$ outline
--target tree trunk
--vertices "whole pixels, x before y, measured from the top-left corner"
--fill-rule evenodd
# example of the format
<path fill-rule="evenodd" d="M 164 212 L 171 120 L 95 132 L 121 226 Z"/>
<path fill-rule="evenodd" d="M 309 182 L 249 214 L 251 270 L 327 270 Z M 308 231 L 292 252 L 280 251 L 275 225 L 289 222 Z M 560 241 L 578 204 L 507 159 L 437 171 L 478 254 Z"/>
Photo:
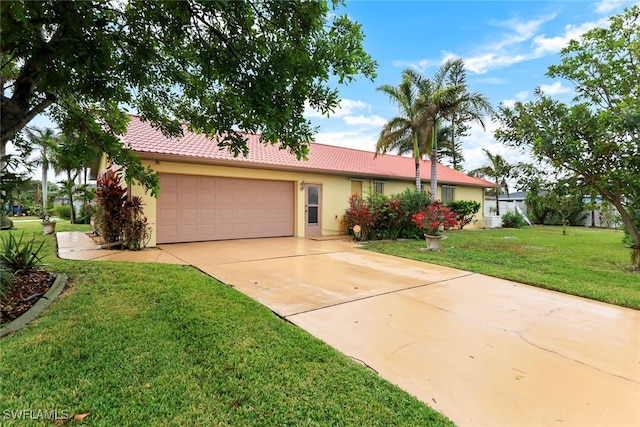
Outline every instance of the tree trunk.
<path fill-rule="evenodd" d="M 619 213 L 622 221 L 625 227 L 632 239 L 634 243 L 634 247 L 636 250 L 640 250 L 640 232 L 636 226 L 635 226 L 631 217 L 624 207 L 619 199 L 614 200 L 610 199 L 609 201 L 615 206 Z"/>
<path fill-rule="evenodd" d="M 593 191 L 591 194 L 591 199 L 590 201 L 592 209 L 591 210 L 591 227 L 594 228 L 596 227 L 595 218 L 595 205 L 596 195 Z"/>
<path fill-rule="evenodd" d="M 75 218 L 73 200 L 73 196 L 75 184 L 75 177 L 72 178 L 72 174 L 70 170 L 68 170 L 67 173 L 68 180 L 67 182 L 68 188 L 68 192 L 70 207 L 70 222 L 71 224 L 75 224 Z"/>
<path fill-rule="evenodd" d="M 500 181 L 496 180 L 495 199 L 496 197 L 496 215 L 499 216 L 500 216 L 500 208 L 499 203 L 500 187 L 499 182 Z"/>
<path fill-rule="evenodd" d="M 42 213 L 43 219 L 46 215 L 47 204 L 48 190 L 48 163 L 45 161 L 43 161 L 42 168 L 42 210 L 41 215 Z"/>
<path fill-rule="evenodd" d="M 434 201 L 438 200 L 437 189 L 437 149 L 434 147 L 431 152 L 430 160 L 431 162 L 431 169 L 430 188 L 431 196 Z"/>
<path fill-rule="evenodd" d="M 0 143 L 0 170 L 4 169 L 4 158 L 6 155 L 6 147 L 8 142 L 3 141 L 1 142 Z"/>
<path fill-rule="evenodd" d="M 431 164 L 431 169 L 430 186 L 431 196 L 433 200 L 438 200 L 437 189 L 437 165 L 438 161 L 437 156 L 437 120 L 434 120 L 432 131 L 432 135 L 431 154 L 430 158 Z"/>
<path fill-rule="evenodd" d="M 415 161 L 415 167 L 416 175 L 415 182 L 417 191 L 420 192 L 421 190 L 421 179 L 420 162 L 420 158 L 416 156 Z"/>

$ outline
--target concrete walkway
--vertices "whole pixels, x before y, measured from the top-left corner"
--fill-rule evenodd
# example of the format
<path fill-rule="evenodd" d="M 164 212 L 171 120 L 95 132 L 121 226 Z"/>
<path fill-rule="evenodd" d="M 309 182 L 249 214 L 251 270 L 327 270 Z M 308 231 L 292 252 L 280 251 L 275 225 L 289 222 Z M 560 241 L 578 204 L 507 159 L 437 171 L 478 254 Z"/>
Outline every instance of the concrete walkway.
<path fill-rule="evenodd" d="M 340 241 L 314 241 L 297 237 L 163 245 L 154 250 L 122 254 L 129 261 L 162 261 L 190 264 L 257 300 L 288 320 L 372 369 L 446 415 L 460 426 L 640 426 L 640 312 L 481 275 L 356 249 L 352 243 Z M 61 257 L 81 258 L 76 251 L 60 252 Z"/>

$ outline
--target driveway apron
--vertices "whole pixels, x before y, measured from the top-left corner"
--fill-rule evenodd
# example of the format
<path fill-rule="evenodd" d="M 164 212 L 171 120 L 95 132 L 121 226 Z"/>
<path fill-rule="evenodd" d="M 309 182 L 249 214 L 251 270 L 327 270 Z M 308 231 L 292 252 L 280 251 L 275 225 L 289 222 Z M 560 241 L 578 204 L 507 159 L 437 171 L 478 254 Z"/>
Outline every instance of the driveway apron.
<path fill-rule="evenodd" d="M 262 303 L 279 315 L 368 367 L 443 413 L 460 426 L 640 426 L 640 312 L 468 272 L 356 249 L 352 243 L 340 241 L 315 241 L 297 237 L 164 245 L 160 248 L 176 258 L 194 266 Z"/>

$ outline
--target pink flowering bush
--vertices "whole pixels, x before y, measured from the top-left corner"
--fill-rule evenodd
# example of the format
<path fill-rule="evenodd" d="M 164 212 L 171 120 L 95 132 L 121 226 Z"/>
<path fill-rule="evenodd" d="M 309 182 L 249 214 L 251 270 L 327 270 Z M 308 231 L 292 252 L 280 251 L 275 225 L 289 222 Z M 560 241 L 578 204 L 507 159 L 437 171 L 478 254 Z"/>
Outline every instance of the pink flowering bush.
<path fill-rule="evenodd" d="M 435 236 L 440 235 L 442 231 L 445 231 L 452 227 L 458 226 L 457 214 L 450 208 L 444 205 L 439 201 L 435 201 L 426 208 L 425 210 L 412 215 L 412 220 L 425 234 Z"/>

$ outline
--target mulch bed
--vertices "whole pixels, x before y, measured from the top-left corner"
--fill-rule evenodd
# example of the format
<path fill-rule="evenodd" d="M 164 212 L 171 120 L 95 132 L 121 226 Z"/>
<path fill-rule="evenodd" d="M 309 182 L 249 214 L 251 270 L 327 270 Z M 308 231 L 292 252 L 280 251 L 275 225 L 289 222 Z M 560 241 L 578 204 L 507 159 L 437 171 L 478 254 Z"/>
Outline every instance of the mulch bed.
<path fill-rule="evenodd" d="M 42 271 L 38 271 L 23 275 L 16 275 L 12 290 L 6 297 L 2 299 L 0 306 L 2 324 L 10 322 L 18 317 L 27 311 L 48 291 L 55 281 L 55 277 L 50 273 Z"/>

